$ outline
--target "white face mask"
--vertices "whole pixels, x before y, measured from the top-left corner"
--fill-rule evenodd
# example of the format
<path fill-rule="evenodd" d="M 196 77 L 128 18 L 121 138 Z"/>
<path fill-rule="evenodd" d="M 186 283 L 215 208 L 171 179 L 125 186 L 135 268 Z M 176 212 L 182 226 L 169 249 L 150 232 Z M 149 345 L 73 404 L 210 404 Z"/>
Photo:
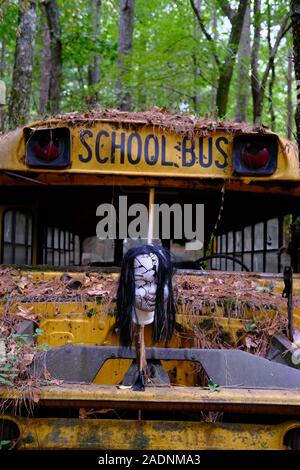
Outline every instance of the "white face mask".
<path fill-rule="evenodd" d="M 153 322 L 154 318 L 157 286 L 157 278 L 159 262 L 158 258 L 155 254 L 149 253 L 151 254 L 144 254 L 136 256 L 134 260 L 135 293 L 135 307 L 137 319 L 133 313 L 133 321 L 142 325 L 145 325 Z"/>
<path fill-rule="evenodd" d="M 136 256 L 134 260 L 135 293 L 135 310 L 132 317 L 133 322 L 142 325 L 146 325 L 152 323 L 154 320 L 156 302 L 157 280 L 158 275 L 159 261 L 157 255 L 151 253 L 149 254 L 144 254 Z M 164 286 L 164 301 L 166 301 L 169 294 L 169 290 L 167 285 Z"/>

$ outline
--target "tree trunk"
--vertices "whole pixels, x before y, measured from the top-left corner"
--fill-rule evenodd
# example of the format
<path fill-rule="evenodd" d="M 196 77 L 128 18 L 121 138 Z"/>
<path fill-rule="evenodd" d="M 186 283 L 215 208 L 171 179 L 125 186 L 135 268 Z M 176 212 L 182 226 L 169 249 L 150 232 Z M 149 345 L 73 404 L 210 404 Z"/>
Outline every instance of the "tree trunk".
<path fill-rule="evenodd" d="M 42 15 L 43 19 L 42 34 L 43 45 L 42 52 L 41 70 L 40 83 L 40 94 L 39 113 L 42 117 L 44 115 L 48 105 L 49 93 L 50 85 L 51 63 L 50 38 L 50 34 L 48 24 L 46 20 L 46 13 L 45 6 L 46 5 L 42 4 Z"/>
<path fill-rule="evenodd" d="M 129 59 L 129 55 L 132 49 L 134 22 L 134 0 L 120 0 L 120 16 L 119 31 L 118 54 L 118 74 L 116 87 L 117 103 L 118 107 L 122 110 L 130 110 L 132 105 L 132 97 L 128 89 L 126 77 L 130 69 Z"/>
<path fill-rule="evenodd" d="M 245 13 L 244 22 L 241 37 L 239 48 L 238 61 L 237 72 L 238 82 L 236 104 L 236 121 L 240 122 L 247 121 L 247 112 L 249 100 L 249 93 L 250 89 L 249 84 L 249 76 L 248 72 L 250 59 L 250 7 L 248 6 Z"/>
<path fill-rule="evenodd" d="M 287 138 L 290 139 L 292 138 L 293 121 L 293 113 L 292 92 L 292 69 L 293 65 L 292 58 L 292 51 L 290 50 L 288 54 L 287 78 Z"/>
<path fill-rule="evenodd" d="M 3 79 L 4 77 L 5 66 L 6 64 L 5 58 L 6 48 L 6 44 L 4 40 L 5 39 L 2 39 L 1 44 L 0 62 L 0 79 Z"/>
<path fill-rule="evenodd" d="M 297 88 L 297 103 L 295 117 L 298 146 L 300 150 L 300 0 L 291 0 L 291 15 L 292 21 L 293 39 L 294 61 L 294 65 L 295 73 Z"/>
<path fill-rule="evenodd" d="M 98 101 L 98 93 L 94 86 L 99 83 L 100 79 L 100 54 L 96 52 L 92 55 L 90 63 L 88 67 L 88 86 L 91 87 L 91 92 L 89 92 L 88 101 L 89 106 L 94 107 Z M 100 34 L 100 24 L 101 8 L 102 0 L 90 0 L 90 12 L 91 22 L 93 30 L 92 34 L 94 43 L 97 43 L 97 39 Z"/>
<path fill-rule="evenodd" d="M 254 0 L 254 8 L 253 12 L 254 26 L 254 34 L 252 47 L 251 60 L 251 87 L 253 103 L 253 122 L 256 123 L 260 121 L 261 115 L 261 110 L 262 106 L 260 102 L 260 82 L 258 70 L 258 64 L 260 43 L 261 23 L 261 0 Z"/>
<path fill-rule="evenodd" d="M 232 26 L 227 48 L 227 53 L 224 62 L 221 64 L 217 90 L 216 105 L 218 109 L 218 115 L 221 117 L 225 116 L 227 109 L 227 105 L 231 81 L 235 63 L 243 25 L 246 9 L 248 4 L 248 0 L 240 0 L 237 12 L 236 12 L 232 18 Z"/>
<path fill-rule="evenodd" d="M 15 57 L 12 82 L 12 88 L 8 113 L 9 126 L 13 127 L 24 124 L 28 119 L 30 105 L 33 61 L 33 57 L 35 40 L 36 20 L 36 0 L 19 0 L 19 18 L 17 34 Z"/>
<path fill-rule="evenodd" d="M 3 80 L 4 76 L 5 66 L 5 60 L 6 44 L 3 38 L 1 44 L 0 63 L 0 80 Z M 3 132 L 4 132 L 5 124 L 5 109 L 3 105 L 0 105 L 0 131 Z"/>
<path fill-rule="evenodd" d="M 260 42 L 260 34 L 261 30 L 260 26 L 261 22 L 261 0 L 255 0 L 254 5 L 254 38 L 252 47 L 251 62 L 251 69 L 252 73 L 251 80 L 251 84 L 253 103 L 253 122 L 258 125 L 261 124 L 264 100 L 265 92 L 268 78 L 270 71 L 274 65 L 274 59 L 281 41 L 288 29 L 287 24 L 288 24 L 289 16 L 285 16 L 282 21 L 273 46 L 272 48 L 269 38 L 269 57 L 261 80 L 260 82 L 258 71 L 259 50 Z"/>
<path fill-rule="evenodd" d="M 61 33 L 57 0 L 44 0 L 45 4 L 47 19 L 50 35 L 51 68 L 48 106 L 51 114 L 55 114 L 59 113 L 60 103 L 62 72 L 62 56 Z"/>
<path fill-rule="evenodd" d="M 275 81 L 275 70 L 274 59 L 272 60 L 271 71 L 271 77 L 269 83 L 269 110 L 271 121 L 271 130 L 275 132 L 276 124 L 276 117 L 274 108 L 273 97 L 273 89 Z"/>
<path fill-rule="evenodd" d="M 271 33 L 271 10 L 270 1 L 268 0 L 267 3 L 267 7 L 268 27 L 268 31 L 267 35 L 269 51 L 270 63 L 270 67 L 271 75 L 269 83 L 269 111 L 271 119 L 271 131 L 275 131 L 276 124 L 276 120 L 273 101 L 273 88 L 275 81 L 275 68 L 274 57 L 272 57 Z"/>

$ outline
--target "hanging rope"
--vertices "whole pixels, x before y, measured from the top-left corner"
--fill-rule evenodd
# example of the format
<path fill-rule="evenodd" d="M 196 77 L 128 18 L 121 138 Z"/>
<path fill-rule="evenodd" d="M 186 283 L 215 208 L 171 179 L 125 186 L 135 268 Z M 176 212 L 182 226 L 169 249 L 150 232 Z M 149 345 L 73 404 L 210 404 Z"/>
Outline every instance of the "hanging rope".
<path fill-rule="evenodd" d="M 212 243 L 213 239 L 217 230 L 219 226 L 219 223 L 221 219 L 223 213 L 225 198 L 225 181 L 221 190 L 221 200 L 220 207 L 217 219 L 214 226 L 208 243 L 205 252 L 204 256 L 206 256 L 208 255 L 208 251 L 209 249 L 211 253 Z"/>

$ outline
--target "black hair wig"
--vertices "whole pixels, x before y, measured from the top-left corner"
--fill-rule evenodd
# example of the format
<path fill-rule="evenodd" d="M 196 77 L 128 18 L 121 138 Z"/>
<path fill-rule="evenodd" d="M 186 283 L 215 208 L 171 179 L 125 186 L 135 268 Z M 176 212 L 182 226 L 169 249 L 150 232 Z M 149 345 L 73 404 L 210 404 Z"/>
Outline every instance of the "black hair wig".
<path fill-rule="evenodd" d="M 137 256 L 145 254 L 156 254 L 158 261 L 156 303 L 155 307 L 154 322 L 152 328 L 152 336 L 153 342 L 166 341 L 170 340 L 174 332 L 176 311 L 172 285 L 172 279 L 173 269 L 170 254 L 167 250 L 160 246 L 148 245 L 139 245 L 128 250 L 123 258 L 117 294 L 116 316 L 117 320 L 116 325 L 119 331 L 120 337 L 120 343 L 124 346 L 132 346 L 132 317 L 135 311 L 135 288 L 134 265 L 134 260 Z M 164 299 L 164 289 L 166 285 L 168 288 L 168 297 L 166 302 Z"/>

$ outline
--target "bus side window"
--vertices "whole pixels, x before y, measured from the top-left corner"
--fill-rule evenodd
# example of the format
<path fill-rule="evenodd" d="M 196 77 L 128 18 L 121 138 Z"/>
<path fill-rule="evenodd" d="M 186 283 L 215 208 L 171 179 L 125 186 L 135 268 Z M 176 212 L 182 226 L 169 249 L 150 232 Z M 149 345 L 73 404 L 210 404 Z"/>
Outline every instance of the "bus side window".
<path fill-rule="evenodd" d="M 80 239 L 78 235 L 75 235 L 74 238 L 74 264 L 76 265 L 80 265 L 81 250 L 80 249 Z"/>
<path fill-rule="evenodd" d="M 2 263 L 7 264 L 32 264 L 32 215 L 30 211 L 26 210 L 8 210 L 4 212 L 2 221 L 3 229 L 3 240 Z"/>
<path fill-rule="evenodd" d="M 266 228 L 267 232 L 266 233 L 266 267 L 265 272 L 278 272 L 278 260 L 279 238 L 279 220 L 276 218 L 267 220 Z"/>
<path fill-rule="evenodd" d="M 242 263 L 242 231 L 240 230 L 235 233 L 235 249 L 234 258 L 240 260 Z M 242 269 L 241 265 L 238 263 L 234 263 L 234 271 L 241 271 Z"/>
<path fill-rule="evenodd" d="M 81 264 L 86 265 L 94 263 L 113 263 L 114 259 L 114 255 L 115 243 L 113 239 L 105 239 L 103 240 L 99 239 L 95 236 L 91 236 L 84 239 L 82 245 L 82 251 Z M 75 246 L 76 244 L 76 238 L 75 240 Z M 76 250 L 75 255 L 76 257 Z"/>
<path fill-rule="evenodd" d="M 61 266 L 65 266 L 80 265 L 80 245 L 79 236 L 72 233 L 72 232 L 61 230 L 56 227 L 51 227 L 49 226 L 45 228 L 45 236 L 43 250 L 43 263 L 48 265 Z"/>
<path fill-rule="evenodd" d="M 175 263 L 186 262 L 192 262 L 196 261 L 203 256 L 203 243 L 200 241 L 195 239 L 190 241 L 178 240 L 171 240 L 171 244 L 170 249 L 172 256 L 172 258 Z"/>
<path fill-rule="evenodd" d="M 283 217 L 282 226 L 282 244 L 279 251 L 280 255 L 279 254 L 280 264 L 280 272 L 283 272 L 285 266 L 290 266 L 291 264 L 291 253 L 290 253 L 292 237 L 291 230 L 292 220 L 293 222 L 292 214 L 287 214 Z"/>
<path fill-rule="evenodd" d="M 244 240 L 243 257 L 243 261 L 250 271 L 252 270 L 252 227 L 247 225 L 244 229 Z"/>
<path fill-rule="evenodd" d="M 265 223 L 261 222 L 254 225 L 254 244 L 253 265 L 253 271 L 258 272 L 263 272 L 264 270 L 264 265 L 263 267 L 264 261 L 264 224 Z"/>

